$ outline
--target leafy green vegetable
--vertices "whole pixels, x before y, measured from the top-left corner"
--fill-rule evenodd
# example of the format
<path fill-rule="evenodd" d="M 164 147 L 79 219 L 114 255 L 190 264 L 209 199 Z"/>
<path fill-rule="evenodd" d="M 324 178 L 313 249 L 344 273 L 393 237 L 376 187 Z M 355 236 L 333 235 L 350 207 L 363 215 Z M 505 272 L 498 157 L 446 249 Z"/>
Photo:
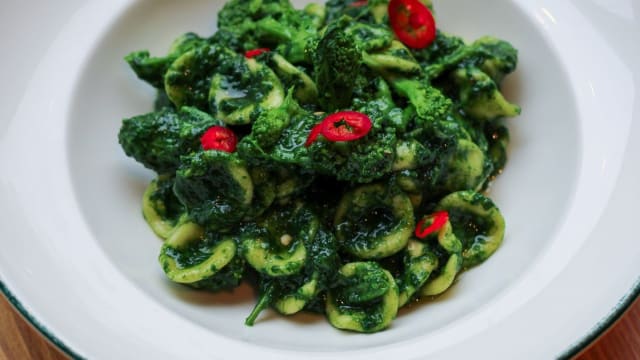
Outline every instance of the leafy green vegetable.
<path fill-rule="evenodd" d="M 325 31 L 316 48 L 313 63 L 315 71 L 315 81 L 318 85 L 319 103 L 329 111 L 333 111 L 345 108 L 351 103 L 356 77 L 362 62 L 362 53 L 354 37 L 343 30 L 351 21 L 349 17 L 344 17 L 331 24 Z"/>
<path fill-rule="evenodd" d="M 238 222 L 250 206 L 253 196 L 253 184 L 250 176 L 243 162 L 233 154 L 211 150 L 195 152 L 181 158 L 181 164 L 176 173 L 174 188 L 175 195 L 184 204 L 191 219 L 200 224 L 222 230 L 227 229 Z"/>
<path fill-rule="evenodd" d="M 143 214 L 150 227 L 164 242 L 158 259 L 169 280 L 209 292 L 232 289 L 245 279 L 257 289 L 258 301 L 245 323 L 252 326 L 263 310 L 270 308 L 287 316 L 303 311 L 323 312 L 334 327 L 357 332 L 376 332 L 388 328 L 400 308 L 413 300 L 438 295 L 450 288 L 463 270 L 481 264 L 497 250 L 504 237 L 505 221 L 494 203 L 481 193 L 506 165 L 509 142 L 506 119 L 521 112 L 500 89 L 503 79 L 517 68 L 518 51 L 504 40 L 486 36 L 469 43 L 438 28 L 434 42 L 422 49 L 414 49 L 399 41 L 389 24 L 388 0 L 334 0 L 297 9 L 287 0 L 229 0 L 218 14 L 217 31 L 205 37 L 189 32 L 177 38 L 164 56 L 153 57 L 146 50 L 132 52 L 124 58 L 136 75 L 156 88 L 154 112 L 123 120 L 118 139 L 125 153 L 158 174 L 143 194 Z M 434 211 L 440 212 L 437 229 L 425 230 L 436 222 Z"/>
<path fill-rule="evenodd" d="M 211 79 L 217 71 L 226 72 L 234 69 L 243 65 L 242 58 L 238 54 L 227 48 L 216 45 L 207 45 L 189 51 L 183 54 L 171 63 L 164 77 L 164 85 L 167 95 L 174 105 L 179 108 L 183 106 L 191 106 L 196 107 L 204 111 L 208 110 L 209 106 L 208 102 L 211 84 Z"/>

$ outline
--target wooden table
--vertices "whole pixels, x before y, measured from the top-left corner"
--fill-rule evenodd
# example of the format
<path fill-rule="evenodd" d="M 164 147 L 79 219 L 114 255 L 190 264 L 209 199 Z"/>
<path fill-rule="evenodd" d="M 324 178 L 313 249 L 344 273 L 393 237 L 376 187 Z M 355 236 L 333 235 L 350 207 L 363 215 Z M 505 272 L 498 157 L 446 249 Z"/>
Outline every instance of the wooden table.
<path fill-rule="evenodd" d="M 4 297 L 0 295 L 0 360 L 10 359 L 39 360 L 60 360 L 66 358 L 54 346 L 49 343 L 36 331 L 12 308 Z M 606 333 L 582 354 L 575 360 L 584 360 L 605 359 L 628 360 L 640 359 L 640 301 L 638 299 L 622 318 Z"/>

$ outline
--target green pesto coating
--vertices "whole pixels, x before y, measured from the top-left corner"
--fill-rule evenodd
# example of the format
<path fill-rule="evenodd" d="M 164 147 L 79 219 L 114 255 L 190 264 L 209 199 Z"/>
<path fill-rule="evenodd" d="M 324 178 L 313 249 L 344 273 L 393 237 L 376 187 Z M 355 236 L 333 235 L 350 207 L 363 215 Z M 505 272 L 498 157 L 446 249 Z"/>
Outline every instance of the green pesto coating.
<path fill-rule="evenodd" d="M 293 118 L 298 114 L 304 114 L 305 112 L 293 98 L 293 93 L 291 90 L 280 106 L 270 111 L 261 113 L 252 126 L 251 136 L 261 148 L 268 149 L 274 146 L 281 137 L 282 133 L 290 125 Z"/>
<path fill-rule="evenodd" d="M 347 252 L 362 259 L 378 259 L 390 256 L 400 251 L 405 247 L 414 228 L 413 208 L 410 200 L 406 194 L 394 188 L 386 188 L 380 184 L 373 184 L 359 187 L 344 195 L 337 209 L 334 221 L 336 236 L 342 248 Z"/>
<path fill-rule="evenodd" d="M 195 48 L 183 54 L 171 63 L 164 77 L 164 88 L 169 98 L 176 107 L 193 106 L 205 111 L 209 111 L 209 96 L 212 76 L 216 73 L 230 73 L 234 71 L 240 71 L 244 65 L 244 58 L 230 49 L 217 44 L 213 44 Z"/>
<path fill-rule="evenodd" d="M 221 236 L 212 232 L 204 232 L 200 226 L 192 223 L 185 223 L 178 228 L 167 240 L 163 246 L 159 258 L 160 264 L 168 277 L 173 281 L 195 287 L 215 291 L 232 288 L 239 285 L 244 271 L 244 261 L 237 253 L 237 241 L 230 236 Z"/>
<path fill-rule="evenodd" d="M 213 75 L 209 93 L 209 101 L 211 110 L 214 116 L 229 125 L 240 125 L 252 123 L 261 112 L 279 107 L 282 103 L 284 98 L 284 92 L 281 82 L 271 69 L 252 59 L 236 59 L 237 65 Z"/>
<path fill-rule="evenodd" d="M 421 73 L 421 68 L 419 63 L 414 58 L 410 50 L 400 42 L 396 40 L 392 40 L 386 48 L 373 52 L 365 52 L 363 58 L 363 62 L 370 68 L 384 75 L 389 78 L 397 74 L 412 75 L 417 75 Z"/>
<path fill-rule="evenodd" d="M 302 274 L 294 276 L 284 281 L 275 280 L 278 284 L 277 290 L 273 295 L 273 306 L 279 312 L 286 315 L 290 315 L 299 312 L 309 305 L 319 294 L 324 292 L 335 284 L 336 270 L 339 264 L 338 249 L 337 241 L 332 233 L 320 226 L 314 238 L 309 240 L 305 246 L 308 252 L 307 263 L 306 263 Z"/>
<path fill-rule="evenodd" d="M 292 90 L 296 100 L 303 104 L 316 104 L 318 97 L 318 89 L 315 83 L 309 75 L 302 69 L 293 65 L 284 57 L 275 52 L 271 52 L 264 56 L 268 59 L 268 64 L 278 75 L 282 80 L 285 87 Z"/>
<path fill-rule="evenodd" d="M 469 67 L 456 70 L 453 74 L 454 83 L 459 86 L 459 97 L 462 104 L 462 109 L 470 116 L 476 119 L 483 120 L 493 120 L 504 117 L 512 117 L 520 114 L 520 107 L 510 103 L 503 96 L 494 80 L 486 73 L 475 67 Z"/>
<path fill-rule="evenodd" d="M 152 181 L 148 186 L 143 195 L 143 216 L 156 235 L 163 239 L 167 239 L 180 221 L 186 214 L 185 208 L 175 195 L 173 189 L 174 179 L 169 176 L 160 176 Z"/>
<path fill-rule="evenodd" d="M 191 219 L 200 224 L 224 230 L 238 222 L 242 217 L 251 203 L 253 196 L 253 184 L 243 162 L 236 155 L 214 150 L 195 152 L 187 156 L 182 157 L 182 163 L 176 174 L 174 189 L 175 195 L 184 204 Z"/>
<path fill-rule="evenodd" d="M 438 29 L 437 29 L 435 41 L 423 49 L 414 50 L 414 55 L 416 59 L 421 65 L 424 68 L 430 65 L 438 63 L 450 55 L 457 50 L 465 46 L 465 44 L 462 38 L 445 33 Z"/>
<path fill-rule="evenodd" d="M 462 263 L 463 259 L 462 255 L 463 245 L 454 232 L 450 221 L 447 221 L 438 231 L 421 240 L 427 243 L 431 253 L 438 255 L 438 266 L 425 284 L 420 289 L 420 296 L 432 296 L 441 294 L 451 287 L 458 274 L 462 269 Z"/>
<path fill-rule="evenodd" d="M 450 194 L 438 202 L 438 209 L 448 211 L 453 231 L 463 244 L 463 266 L 467 268 L 475 266 L 483 262 L 495 252 L 503 241 L 505 229 L 505 222 L 502 215 L 491 199 L 479 193 L 471 191 L 463 191 Z"/>
<path fill-rule="evenodd" d="M 490 124 L 485 129 L 486 137 L 488 141 L 488 148 L 487 152 L 490 160 L 492 163 L 492 169 L 491 176 L 496 176 L 501 173 L 507 162 L 507 153 L 510 137 L 508 128 L 502 124 Z"/>
<path fill-rule="evenodd" d="M 320 223 L 310 211 L 298 206 L 297 208 L 285 207 L 281 209 L 277 208 L 264 215 L 257 223 L 254 231 L 247 232 L 242 238 L 242 253 L 249 264 L 258 272 L 274 277 L 288 276 L 300 273 L 307 262 L 308 253 L 306 246 L 316 236 Z"/>
<path fill-rule="evenodd" d="M 414 239 L 410 239 L 403 258 L 403 270 L 400 276 L 395 279 L 399 290 L 399 307 L 406 305 L 429 279 L 431 275 L 438 266 L 438 258 L 430 246 Z"/>
<path fill-rule="evenodd" d="M 517 50 L 508 42 L 488 36 L 483 37 L 468 45 L 462 44 L 460 39 L 443 35 L 441 40 L 435 44 L 441 47 L 439 56 L 431 58 L 425 69 L 426 74 L 431 78 L 436 78 L 451 70 L 458 68 L 463 68 L 476 67 L 490 75 L 493 80 L 499 83 L 508 74 L 512 72 L 516 69 L 518 58 Z"/>
<path fill-rule="evenodd" d="M 301 311 L 320 293 L 326 291 L 334 282 L 339 261 L 337 243 L 333 234 L 322 227 L 317 216 L 311 210 L 301 207 L 291 211 L 286 209 L 266 215 L 259 228 L 268 230 L 262 232 L 262 239 L 268 238 L 272 241 L 256 240 L 261 235 L 255 235 L 259 230 L 255 227 L 249 228 L 249 234 L 243 242 L 243 253 L 248 262 L 260 273 L 260 297 L 255 308 L 247 319 L 246 324 L 252 325 L 261 311 L 271 304 L 280 313 L 290 315 Z M 295 247 L 304 249 L 304 258 L 301 263 L 291 250 Z M 291 236 L 290 243 L 283 244 L 282 233 Z"/>
<path fill-rule="evenodd" d="M 338 286 L 328 293 L 326 311 L 329 322 L 336 328 L 367 333 L 380 331 L 388 327 L 396 316 L 398 308 L 398 288 L 391 274 L 374 262 L 355 262 L 343 265 L 339 270 Z"/>

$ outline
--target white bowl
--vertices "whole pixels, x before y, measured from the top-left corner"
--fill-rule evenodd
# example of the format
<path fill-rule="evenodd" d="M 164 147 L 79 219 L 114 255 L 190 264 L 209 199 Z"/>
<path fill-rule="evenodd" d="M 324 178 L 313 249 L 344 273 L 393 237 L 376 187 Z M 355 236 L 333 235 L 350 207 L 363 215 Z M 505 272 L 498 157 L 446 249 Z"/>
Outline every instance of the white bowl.
<path fill-rule="evenodd" d="M 631 34 L 638 34 L 639 26 L 632 13 L 638 1 L 564 1 L 548 4 L 533 0 L 493 1 L 451 0 L 435 2 L 440 29 L 472 39 L 488 34 L 511 41 L 520 52 L 519 70 L 508 77 L 505 87 L 508 97 L 523 107 L 522 116 L 508 121 L 512 137 L 509 163 L 489 193 L 504 213 L 508 225 L 504 245 L 485 264 L 463 274 L 448 294 L 402 312 L 389 330 L 371 335 L 350 334 L 333 329 L 322 317 L 307 315 L 288 317 L 264 314 L 253 328 L 242 323 L 255 302 L 252 290 L 243 286 L 232 294 L 207 294 L 168 283 L 156 261 L 160 243 L 141 218 L 141 194 L 153 174 L 125 156 L 116 141 L 121 119 L 151 110 L 153 90 L 136 79 L 122 59 L 129 51 L 147 48 L 154 54 L 162 54 L 176 36 L 187 31 L 212 34 L 221 1 L 122 1 L 71 2 L 61 7 L 39 3 L 51 12 L 18 15 L 6 21 L 54 17 L 58 23 L 44 23 L 51 31 L 40 43 L 51 47 L 31 50 L 41 60 L 36 69 L 23 63 L 22 74 L 33 74 L 15 114 L 0 121 L 0 164 L 4 172 L 0 185 L 3 249 L 0 253 L 0 287 L 36 326 L 72 356 L 107 358 L 155 357 L 160 358 L 218 358 L 259 356 L 263 359 L 308 356 L 320 358 L 422 357 L 453 358 L 489 355 L 495 358 L 535 358 L 572 355 L 596 335 L 636 297 L 640 248 L 636 243 L 633 223 L 640 167 L 635 161 L 640 148 L 628 139 L 639 132 L 637 118 L 640 51 Z M 20 64 L 20 54 L 13 51 L 1 62 Z M 18 101 L 15 96 L 4 100 L 9 108 Z"/>

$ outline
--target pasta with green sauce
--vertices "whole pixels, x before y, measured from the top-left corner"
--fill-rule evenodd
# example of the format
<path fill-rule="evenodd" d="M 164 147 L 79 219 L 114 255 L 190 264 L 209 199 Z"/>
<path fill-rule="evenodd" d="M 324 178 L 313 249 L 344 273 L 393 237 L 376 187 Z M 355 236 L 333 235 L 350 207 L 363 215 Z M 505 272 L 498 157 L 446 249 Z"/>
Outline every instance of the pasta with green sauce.
<path fill-rule="evenodd" d="M 125 153 L 158 174 L 143 195 L 143 215 L 153 232 L 164 241 L 159 256 L 160 266 L 170 281 L 209 291 L 229 291 L 245 281 L 256 288 L 260 298 L 245 323 L 252 326 L 263 309 L 272 308 L 285 315 L 306 311 L 324 313 L 334 328 L 369 333 L 387 329 L 401 308 L 417 299 L 445 293 L 462 271 L 481 264 L 497 250 L 504 238 L 505 222 L 497 206 L 483 192 L 505 165 L 509 136 L 503 120 L 520 114 L 520 107 L 507 101 L 499 89 L 503 78 L 516 69 L 517 51 L 506 41 L 486 36 L 469 43 L 435 28 L 430 5 L 413 0 L 333 0 L 296 9 L 286 0 L 230 0 L 218 14 L 217 32 L 206 38 L 189 32 L 177 38 L 165 56 L 153 57 L 146 51 L 133 52 L 125 58 L 137 76 L 158 90 L 154 112 L 123 120 L 118 139 Z"/>

